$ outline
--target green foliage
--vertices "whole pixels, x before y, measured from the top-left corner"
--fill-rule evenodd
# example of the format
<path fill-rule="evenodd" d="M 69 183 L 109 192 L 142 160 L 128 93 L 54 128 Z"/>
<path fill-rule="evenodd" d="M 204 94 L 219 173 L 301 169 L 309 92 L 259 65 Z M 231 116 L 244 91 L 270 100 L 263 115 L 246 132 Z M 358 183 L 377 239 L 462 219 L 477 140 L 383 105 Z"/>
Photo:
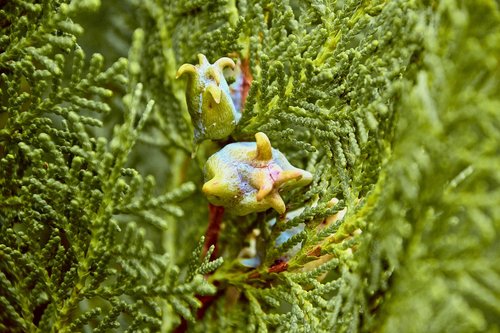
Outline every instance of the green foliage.
<path fill-rule="evenodd" d="M 1 329 L 15 332 L 40 331 L 76 331 L 87 325 L 98 332 L 113 328 L 126 327 L 130 332 L 142 327 L 157 330 L 164 324 L 161 319 L 167 305 L 188 318 L 200 305 L 195 296 L 215 293 L 214 288 L 201 277 L 222 262 L 198 262 L 201 266 L 188 278 L 179 278 L 180 271 L 137 223 L 150 226 L 155 230 L 166 230 L 166 216 L 182 217 L 184 213 L 177 203 L 191 195 L 195 189 L 194 183 L 187 182 L 169 191 L 157 192 L 154 178 L 142 176 L 137 170 L 127 167 L 127 159 L 153 108 L 153 100 L 144 105 L 142 83 L 134 84 L 133 75 L 127 73 L 129 66 L 126 59 L 120 59 L 105 70 L 102 56 L 96 53 L 86 64 L 84 51 L 76 43 L 76 35 L 83 29 L 70 19 L 74 13 L 95 5 L 91 2 L 64 4 L 47 3 L 30 5 L 22 2 L 25 7 L 8 5 L 2 11 L 6 21 L 4 46 L 2 55 L 2 88 L 1 172 L 0 216 L 1 296 Z M 111 141 L 93 134 L 92 128 L 103 124 L 96 114 L 110 112 L 111 98 L 122 99 L 123 123 L 115 125 Z M 27 19 L 36 14 L 39 20 Z M 134 52 L 130 56 L 134 62 Z"/>
<path fill-rule="evenodd" d="M 0 331 L 23 332 L 125 331 L 260 332 L 498 332 L 500 328 L 500 205 L 500 11 L 495 1 L 334 1 L 256 0 L 176 1 L 18 0 L 0 2 Z M 231 141 L 251 141 L 258 130 L 266 133 L 273 144 L 295 165 L 314 174 L 312 185 L 283 195 L 288 211 L 280 217 L 272 210 L 242 217 L 225 214 L 216 250 L 204 241 L 209 218 L 206 200 L 201 193 L 203 165 L 209 156 Z M 186 106 L 183 80 L 174 80 L 177 69 L 182 63 L 194 63 L 201 52 L 212 62 L 225 55 L 248 63 L 253 79 L 238 127 L 228 142 L 204 142 L 195 157 L 191 159 L 193 131 Z"/>

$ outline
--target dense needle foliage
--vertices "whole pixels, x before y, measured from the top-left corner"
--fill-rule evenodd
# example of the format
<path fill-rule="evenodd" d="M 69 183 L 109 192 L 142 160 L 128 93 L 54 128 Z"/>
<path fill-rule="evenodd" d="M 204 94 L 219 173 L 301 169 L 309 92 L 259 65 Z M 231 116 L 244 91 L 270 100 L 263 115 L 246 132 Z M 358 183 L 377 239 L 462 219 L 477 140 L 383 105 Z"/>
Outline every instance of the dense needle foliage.
<path fill-rule="evenodd" d="M 494 0 L 395 1 L 137 0 L 0 0 L 0 332 L 158 332 L 445 332 L 496 332 L 500 331 L 500 47 L 500 8 Z M 204 161 L 227 143 L 252 140 L 256 132 L 266 132 L 272 143 L 295 165 L 314 174 L 312 185 L 283 194 L 288 211 L 280 216 L 272 210 L 241 217 L 224 214 L 216 251 L 205 242 L 211 214 L 202 192 Z M 231 57 L 241 66 L 250 85 L 237 130 L 225 141 L 202 143 L 193 159 L 193 132 L 184 96 L 185 82 L 174 78 L 182 63 L 195 63 L 200 52 L 212 62 L 221 57 Z M 238 82 L 239 76 L 227 70 L 227 80 Z"/>

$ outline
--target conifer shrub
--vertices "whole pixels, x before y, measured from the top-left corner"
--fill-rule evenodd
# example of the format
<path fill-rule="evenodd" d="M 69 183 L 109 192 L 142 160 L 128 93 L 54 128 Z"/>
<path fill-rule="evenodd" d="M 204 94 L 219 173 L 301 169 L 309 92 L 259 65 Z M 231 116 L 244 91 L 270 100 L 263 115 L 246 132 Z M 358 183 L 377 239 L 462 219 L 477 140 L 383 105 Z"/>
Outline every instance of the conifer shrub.
<path fill-rule="evenodd" d="M 494 0 L 456 1 L 193 0 L 14 0 L 0 2 L 0 332 L 496 332 L 500 331 L 500 5 Z M 271 143 L 295 166 L 312 174 L 311 184 L 281 193 L 286 209 L 282 215 L 271 209 L 239 216 L 209 205 L 202 191 L 205 161 L 228 144 L 251 141 L 258 132 L 266 133 Z M 186 104 L 185 81 L 175 76 L 183 63 L 196 63 L 200 52 L 211 61 L 230 56 L 238 70 L 223 73 L 233 88 L 241 118 L 229 138 L 193 143 L 193 127 Z"/>

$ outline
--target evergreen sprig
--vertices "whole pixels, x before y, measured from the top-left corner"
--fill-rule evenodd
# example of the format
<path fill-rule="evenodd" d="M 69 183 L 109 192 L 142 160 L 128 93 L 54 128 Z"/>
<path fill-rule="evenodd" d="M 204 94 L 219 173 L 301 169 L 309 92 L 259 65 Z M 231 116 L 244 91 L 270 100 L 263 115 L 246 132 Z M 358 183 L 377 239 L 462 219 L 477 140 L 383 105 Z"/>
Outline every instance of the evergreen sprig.
<path fill-rule="evenodd" d="M 170 279 L 179 269 L 164 255 L 158 253 L 158 246 L 149 241 L 144 226 L 151 225 L 153 229 L 160 230 L 167 228 L 165 217 L 169 215 L 180 217 L 185 213 L 176 203 L 189 197 L 195 189 L 189 181 L 176 188 L 158 193 L 154 178 L 142 176 L 138 171 L 127 166 L 130 155 L 154 108 L 154 101 L 145 102 L 142 83 L 128 81 L 132 74 L 127 59 L 121 58 L 106 69 L 101 54 L 94 54 L 87 63 L 84 50 L 75 42 L 83 29 L 71 19 L 84 10 L 97 8 L 98 2 L 84 1 L 67 3 L 46 1 L 40 4 L 20 1 L 14 5 L 10 3 L 2 8 L 4 43 L 0 54 L 2 115 L 0 134 L 0 219 L 1 293 L 0 330 L 16 332 L 44 331 L 65 332 L 88 329 L 98 332 L 113 329 L 142 329 L 159 330 L 164 324 L 161 319 L 168 305 L 173 306 L 188 300 L 193 312 L 198 306 L 195 296 L 216 292 L 201 276 L 217 268 L 221 261 L 200 261 L 197 275 L 191 280 Z M 94 128 L 103 125 L 102 119 L 120 99 L 123 121 L 115 126 L 110 140 L 95 134 Z M 192 319 L 191 311 L 181 310 L 180 314 Z"/>

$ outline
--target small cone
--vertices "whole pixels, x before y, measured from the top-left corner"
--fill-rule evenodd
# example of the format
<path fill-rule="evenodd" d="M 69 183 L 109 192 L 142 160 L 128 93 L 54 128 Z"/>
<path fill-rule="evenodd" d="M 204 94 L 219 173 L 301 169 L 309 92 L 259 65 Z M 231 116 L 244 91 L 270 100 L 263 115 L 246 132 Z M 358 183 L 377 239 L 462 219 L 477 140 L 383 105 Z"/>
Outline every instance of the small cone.
<path fill-rule="evenodd" d="M 198 71 L 197 70 L 195 66 L 191 64 L 183 64 L 178 70 L 176 74 L 176 79 L 177 79 L 185 73 L 194 74 Z"/>

